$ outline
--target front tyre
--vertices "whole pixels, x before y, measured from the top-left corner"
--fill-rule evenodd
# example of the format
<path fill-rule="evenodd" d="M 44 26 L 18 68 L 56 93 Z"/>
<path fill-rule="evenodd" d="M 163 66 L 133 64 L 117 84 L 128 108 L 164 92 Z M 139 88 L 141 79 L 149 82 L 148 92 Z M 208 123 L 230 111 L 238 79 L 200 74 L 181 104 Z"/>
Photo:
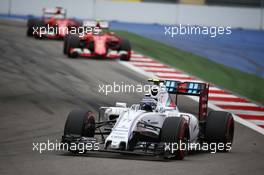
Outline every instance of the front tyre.
<path fill-rule="evenodd" d="M 67 54 L 68 46 L 68 35 L 65 35 L 64 39 L 63 50 L 63 54 Z"/>
<path fill-rule="evenodd" d="M 71 49 L 78 48 L 80 48 L 80 39 L 78 35 L 68 35 L 67 40 L 67 54 L 69 58 L 76 58 L 78 57 L 78 53 L 76 52 L 71 52 Z"/>
<path fill-rule="evenodd" d="M 44 30 L 45 31 L 44 34 L 46 31 L 46 29 L 45 24 L 43 20 L 37 20 L 34 22 L 34 26 L 37 30 L 37 33 L 34 33 L 33 36 L 37 39 L 42 39 L 45 37 L 40 35 L 44 35 L 40 32 L 44 32 L 41 30 Z"/>
<path fill-rule="evenodd" d="M 27 25 L 27 35 L 28 37 L 32 37 L 33 35 L 35 25 L 36 21 L 36 19 L 31 19 L 33 18 L 29 19 L 28 18 Z"/>
<path fill-rule="evenodd" d="M 95 133 L 95 119 L 94 115 L 91 111 L 85 110 L 74 110 L 70 112 L 67 118 L 64 129 L 64 136 L 83 137 L 94 137 Z M 79 153 L 82 151 L 78 150 L 73 150 L 69 149 L 70 152 L 75 153 Z M 72 143 L 67 143 L 70 144 Z"/>
<path fill-rule="evenodd" d="M 119 52 L 121 52 L 120 56 L 120 60 L 125 61 L 129 61 L 131 56 L 131 45 L 129 41 L 130 40 L 125 39 L 121 39 L 120 47 Z M 121 53 L 124 52 L 126 53 Z"/>

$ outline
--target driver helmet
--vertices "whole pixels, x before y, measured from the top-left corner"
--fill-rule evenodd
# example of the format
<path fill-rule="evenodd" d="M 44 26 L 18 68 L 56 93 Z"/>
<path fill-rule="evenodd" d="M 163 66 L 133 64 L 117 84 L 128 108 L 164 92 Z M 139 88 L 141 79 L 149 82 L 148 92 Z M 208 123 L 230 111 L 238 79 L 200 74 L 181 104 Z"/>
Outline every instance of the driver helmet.
<path fill-rule="evenodd" d="M 140 103 L 140 109 L 143 110 L 148 111 L 146 112 L 151 112 L 156 109 L 157 105 L 157 101 L 152 98 L 153 97 L 147 96 L 145 97 L 144 97 Z"/>
<path fill-rule="evenodd" d="M 156 101 L 158 98 L 159 93 L 160 89 L 159 86 L 155 85 L 153 85 L 150 90 L 150 94 L 151 98 L 155 99 Z"/>

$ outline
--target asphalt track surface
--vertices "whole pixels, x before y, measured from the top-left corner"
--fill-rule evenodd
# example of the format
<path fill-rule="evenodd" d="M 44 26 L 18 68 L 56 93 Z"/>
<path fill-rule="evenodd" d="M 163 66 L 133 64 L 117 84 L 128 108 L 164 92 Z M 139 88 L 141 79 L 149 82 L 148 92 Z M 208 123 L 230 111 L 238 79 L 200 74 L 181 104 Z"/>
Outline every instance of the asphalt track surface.
<path fill-rule="evenodd" d="M 59 140 L 62 134 L 65 120 L 69 111 L 75 108 L 83 108 L 95 111 L 99 106 L 112 105 L 117 101 L 127 102 L 131 104 L 137 102 L 142 98 L 141 94 L 132 93 L 112 94 L 106 96 L 98 91 L 99 84 L 110 84 L 114 82 L 136 84 L 146 81 L 143 77 L 123 67 L 116 61 L 88 59 L 69 59 L 62 54 L 62 41 L 36 40 L 25 36 L 26 31 L 25 24 L 16 22 L 0 21 L 0 133 L 0 175 L 11 174 L 57 174 L 129 174 L 152 174 L 182 174 L 186 175 L 201 174 L 263 174 L 264 146 L 264 136 L 236 123 L 234 144 L 231 152 L 214 154 L 206 153 L 200 153 L 189 155 L 182 161 L 162 161 L 154 157 L 98 153 L 90 153 L 80 156 L 74 156 L 64 151 L 48 151 L 41 154 L 36 151 L 32 151 L 32 142 L 47 142 L 48 139 L 54 141 Z M 195 112 L 196 103 L 188 98 L 182 97 L 180 107 L 183 111 Z"/>

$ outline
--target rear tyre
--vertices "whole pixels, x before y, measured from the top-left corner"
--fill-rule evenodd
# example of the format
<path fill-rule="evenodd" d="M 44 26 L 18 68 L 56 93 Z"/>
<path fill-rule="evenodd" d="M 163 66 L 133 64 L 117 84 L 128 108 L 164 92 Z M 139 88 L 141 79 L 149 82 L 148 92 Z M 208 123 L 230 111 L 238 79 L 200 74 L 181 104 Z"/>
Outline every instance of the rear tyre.
<path fill-rule="evenodd" d="M 65 35 L 64 40 L 63 50 L 63 54 L 67 54 L 68 42 L 68 35 Z"/>
<path fill-rule="evenodd" d="M 181 143 L 187 143 L 187 142 L 189 138 L 189 133 L 187 121 L 184 118 L 180 117 L 169 117 L 165 119 L 165 120 L 162 127 L 160 136 L 161 142 L 172 145 L 173 144 L 179 148 L 177 149 L 176 147 L 176 150 L 172 152 L 172 150 L 164 150 L 164 158 L 170 158 L 179 160 L 183 160 L 185 156 L 187 150 L 186 149 L 188 148 L 180 149 L 179 150 L 180 144 Z"/>
<path fill-rule="evenodd" d="M 70 49 L 75 48 L 80 48 L 80 40 L 78 35 L 68 35 L 67 40 L 67 44 L 68 48 L 67 46 L 67 51 L 66 51 L 69 58 L 76 58 L 78 57 L 78 53 L 76 52 L 71 52 Z"/>
<path fill-rule="evenodd" d="M 131 45 L 129 41 L 130 40 L 125 39 L 122 39 L 121 42 L 120 46 L 120 50 L 118 51 L 125 51 L 128 53 L 126 54 L 121 54 L 120 56 L 120 60 L 125 61 L 129 61 L 131 56 Z"/>
<path fill-rule="evenodd" d="M 34 27 L 39 30 L 36 31 L 41 32 L 39 31 L 43 28 L 45 28 L 45 24 L 43 20 L 35 20 Z M 45 36 L 41 36 L 38 34 L 33 34 L 33 36 L 37 39 L 43 39 L 44 37 Z"/>
<path fill-rule="evenodd" d="M 206 140 L 208 144 L 216 144 L 216 150 L 219 152 L 226 152 L 230 150 L 233 142 L 234 130 L 234 120 L 232 114 L 227 112 L 221 111 L 211 111 L 208 116 L 206 120 L 205 134 Z M 225 146 L 221 146 L 221 150 L 220 148 L 220 144 Z"/>
<path fill-rule="evenodd" d="M 69 113 L 69 114 L 66 121 L 64 131 L 64 136 L 71 135 L 69 136 L 80 137 L 94 137 L 95 133 L 95 119 L 94 115 L 91 111 L 83 110 L 74 110 Z M 80 153 L 80 150 L 73 150 L 69 149 L 70 152 L 75 153 Z"/>
<path fill-rule="evenodd" d="M 27 36 L 32 37 L 33 35 L 35 25 L 36 19 L 28 19 L 27 24 Z"/>

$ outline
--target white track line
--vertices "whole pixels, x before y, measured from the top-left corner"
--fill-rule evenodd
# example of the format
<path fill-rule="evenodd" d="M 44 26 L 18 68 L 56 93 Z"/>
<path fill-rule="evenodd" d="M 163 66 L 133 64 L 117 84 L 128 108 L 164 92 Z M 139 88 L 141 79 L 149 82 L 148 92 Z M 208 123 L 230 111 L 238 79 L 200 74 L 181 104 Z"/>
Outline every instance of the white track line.
<path fill-rule="evenodd" d="M 191 77 L 189 75 L 178 73 L 156 73 L 157 76 L 166 76 L 170 77 L 171 76 L 184 77 Z"/>
<path fill-rule="evenodd" d="M 133 64 L 135 66 L 164 66 L 164 64 L 160 63 L 155 63 L 141 62 L 131 62 L 131 64 Z"/>
<path fill-rule="evenodd" d="M 155 76 L 156 75 L 150 72 L 146 72 L 140 68 L 137 67 L 133 65 L 128 62 L 120 61 L 118 61 L 118 63 L 124 66 L 125 66 L 130 69 L 135 71 L 136 72 L 145 76 L 149 78 L 152 77 L 158 78 Z"/>
<path fill-rule="evenodd" d="M 176 71 L 176 69 L 170 68 L 162 68 L 148 67 L 144 67 L 141 69 L 144 69 L 146 71 Z"/>
<path fill-rule="evenodd" d="M 149 58 L 133 58 L 133 57 L 130 59 L 133 63 L 133 61 L 137 61 L 148 62 L 153 62 L 153 60 Z"/>
<path fill-rule="evenodd" d="M 232 105 L 237 106 L 256 106 L 257 108 L 258 105 L 251 103 L 246 103 L 236 102 L 232 102 L 218 101 L 209 101 L 212 103 L 216 105 L 230 105 L 234 106 Z"/>
<path fill-rule="evenodd" d="M 131 57 L 138 57 L 145 58 L 147 57 L 141 54 L 133 53 L 132 52 Z"/>
<path fill-rule="evenodd" d="M 249 121 L 256 124 L 257 125 L 264 125 L 264 120 L 250 120 L 249 118 Z"/>
<path fill-rule="evenodd" d="M 237 96 L 230 94 L 219 94 L 213 93 L 209 93 L 209 97 L 221 97 L 234 98 L 239 98 Z"/>
<path fill-rule="evenodd" d="M 147 62 L 151 62 L 150 63 L 154 61 L 152 60 L 151 60 L 144 58 L 132 58 L 129 60 L 133 63 Z M 144 59 L 144 60 L 143 61 L 143 59 Z"/>
<path fill-rule="evenodd" d="M 210 86 L 209 89 L 210 90 L 221 90 L 223 89 L 218 89 L 220 88 Z"/>
<path fill-rule="evenodd" d="M 229 109 L 225 109 L 225 110 L 235 114 L 239 114 L 254 115 L 264 115 L 264 112 L 260 111 L 245 110 L 235 110 L 231 109 L 233 110 Z"/>

